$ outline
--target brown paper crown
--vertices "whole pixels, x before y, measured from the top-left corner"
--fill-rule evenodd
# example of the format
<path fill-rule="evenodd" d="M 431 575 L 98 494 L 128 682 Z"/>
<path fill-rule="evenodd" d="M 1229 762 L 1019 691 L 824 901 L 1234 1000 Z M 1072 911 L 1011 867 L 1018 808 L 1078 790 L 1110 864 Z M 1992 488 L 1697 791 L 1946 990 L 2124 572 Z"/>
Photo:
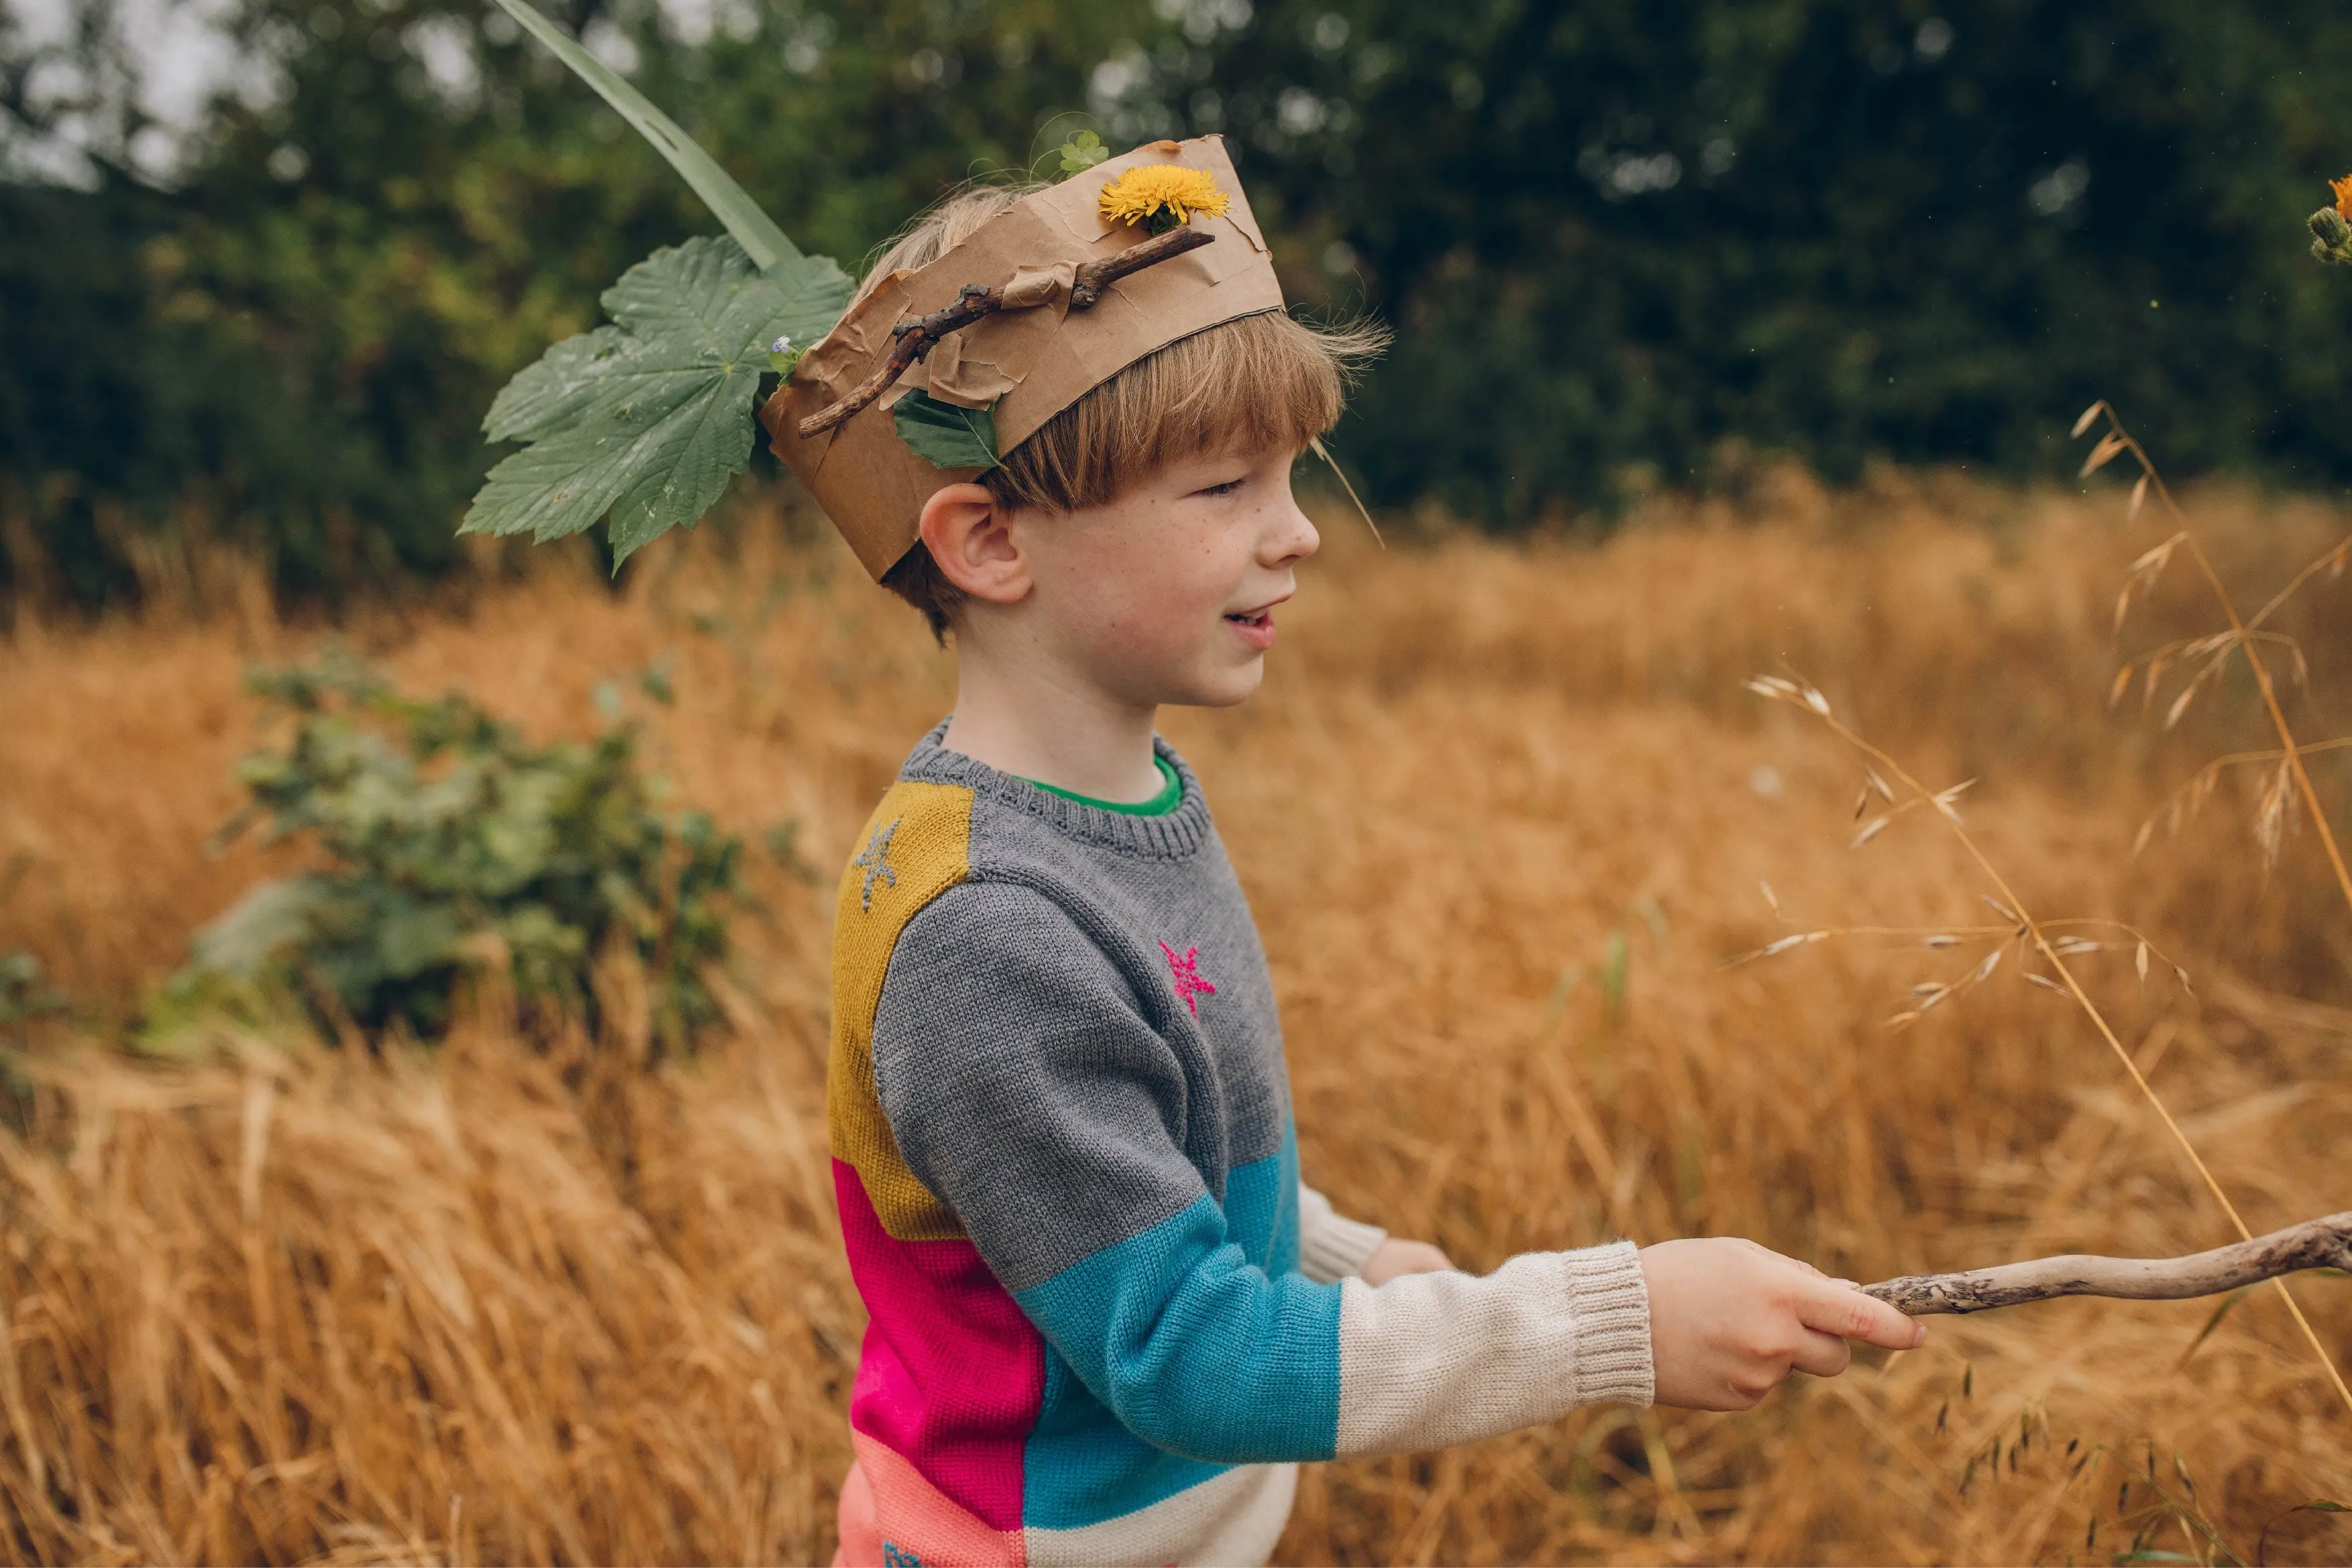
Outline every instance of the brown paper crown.
<path fill-rule="evenodd" d="M 898 436 L 892 405 L 912 389 L 957 406 L 992 409 L 1000 455 L 1010 451 L 1087 392 L 1147 355 L 1193 332 L 1285 306 L 1266 246 L 1219 137 L 1151 143 L 1023 198 L 929 265 L 888 278 L 806 353 L 760 412 L 773 448 L 818 502 L 877 581 L 917 543 L 919 509 L 933 492 L 986 470 L 935 467 Z M 1192 214 L 1190 226 L 1214 240 L 1111 282 L 1089 309 L 1069 308 L 1074 269 L 1150 240 L 1146 227 L 1107 221 L 1097 211 L 1103 186 L 1129 170 L 1158 163 L 1207 171 L 1230 199 L 1223 215 Z M 966 286 L 1008 288 L 1012 298 L 1046 303 L 994 313 L 944 337 L 883 394 L 835 428 L 803 438 L 799 424 L 845 398 L 890 357 L 895 326 L 956 304 Z"/>

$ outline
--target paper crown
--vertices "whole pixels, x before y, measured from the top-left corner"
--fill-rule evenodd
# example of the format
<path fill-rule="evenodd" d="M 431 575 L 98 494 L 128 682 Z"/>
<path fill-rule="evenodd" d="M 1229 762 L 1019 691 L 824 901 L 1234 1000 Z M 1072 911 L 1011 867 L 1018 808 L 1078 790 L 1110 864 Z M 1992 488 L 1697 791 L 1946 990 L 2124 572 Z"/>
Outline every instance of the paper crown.
<path fill-rule="evenodd" d="M 902 439 L 896 404 L 916 392 L 951 410 L 988 410 L 997 453 L 1008 452 L 1089 390 L 1148 354 L 1202 329 L 1285 305 L 1266 246 L 1218 136 L 1149 144 L 1022 198 L 928 266 L 891 275 L 803 355 L 759 413 L 774 449 L 833 520 L 869 573 L 879 580 L 917 541 L 920 507 L 937 489 L 985 473 L 985 465 L 941 468 Z M 1164 167 L 1204 172 L 1226 198 L 1222 214 L 1196 208 L 1165 232 L 1103 214 L 1105 188 L 1134 171 Z"/>

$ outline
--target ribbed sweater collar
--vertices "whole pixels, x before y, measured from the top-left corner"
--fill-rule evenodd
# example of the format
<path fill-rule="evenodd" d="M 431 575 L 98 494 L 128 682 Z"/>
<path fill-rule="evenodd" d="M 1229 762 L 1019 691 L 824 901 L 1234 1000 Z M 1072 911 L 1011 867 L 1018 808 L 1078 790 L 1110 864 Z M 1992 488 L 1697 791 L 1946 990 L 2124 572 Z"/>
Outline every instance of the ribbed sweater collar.
<path fill-rule="evenodd" d="M 901 768 L 901 779 L 962 786 L 1000 805 L 1034 817 L 1069 838 L 1124 852 L 1167 860 L 1182 859 L 1201 849 L 1212 833 L 1212 821 L 1199 781 L 1183 759 L 1163 738 L 1154 736 L 1155 751 L 1175 769 L 1183 788 L 1181 802 L 1171 810 L 1153 817 L 1119 813 L 1055 795 L 1022 778 L 1007 774 L 940 745 L 948 727 L 944 720 L 918 744 Z"/>

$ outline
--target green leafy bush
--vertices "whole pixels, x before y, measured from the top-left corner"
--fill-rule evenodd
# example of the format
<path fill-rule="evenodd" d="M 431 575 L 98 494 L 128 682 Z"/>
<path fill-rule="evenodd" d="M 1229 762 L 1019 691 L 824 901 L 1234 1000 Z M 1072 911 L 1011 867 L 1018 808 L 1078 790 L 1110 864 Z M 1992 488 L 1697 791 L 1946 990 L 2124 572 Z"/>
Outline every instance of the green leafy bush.
<path fill-rule="evenodd" d="M 446 1031 L 460 977 L 487 969 L 504 970 L 527 1017 L 542 1030 L 569 1019 L 599 1025 L 598 967 L 642 967 L 655 1050 L 681 1050 L 718 1012 L 704 974 L 728 951 L 727 915 L 742 902 L 740 842 L 696 811 L 668 817 L 656 810 L 661 782 L 641 770 L 634 727 L 616 722 L 589 743 L 535 747 L 459 694 L 425 701 L 399 696 L 359 663 L 333 659 L 317 667 L 257 674 L 252 688 L 291 715 L 289 738 L 246 758 L 240 771 L 252 800 L 221 832 L 223 841 L 258 823 L 267 840 L 307 839 L 318 849 L 320 868 L 258 885 L 195 938 L 191 964 L 166 988 L 165 1016 L 184 1016 L 210 1006 L 298 1007 L 331 1036 L 354 1026 L 371 1036 L 395 1024 L 428 1040 Z"/>
<path fill-rule="evenodd" d="M 43 1013 L 57 1010 L 58 1003 L 43 988 L 41 965 L 31 953 L 22 950 L 0 951 L 0 1027 L 17 1025 Z"/>

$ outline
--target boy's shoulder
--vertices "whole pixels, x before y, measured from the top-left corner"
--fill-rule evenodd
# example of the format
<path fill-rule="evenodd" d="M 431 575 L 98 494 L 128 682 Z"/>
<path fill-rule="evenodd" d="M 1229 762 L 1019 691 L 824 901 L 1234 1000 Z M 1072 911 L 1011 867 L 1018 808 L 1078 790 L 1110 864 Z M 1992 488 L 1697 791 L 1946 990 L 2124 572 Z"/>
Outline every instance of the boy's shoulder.
<path fill-rule="evenodd" d="M 834 964 L 837 1002 L 864 1001 L 877 993 L 899 947 L 919 932 L 926 946 L 948 942 L 966 959 L 1024 960 L 1045 930 L 1106 948 L 1114 957 L 1156 959 L 1159 941 L 1171 942 L 1178 954 L 1197 942 L 1207 951 L 1228 947 L 1248 963 L 1261 963 L 1248 906 L 1210 817 L 1197 778 L 1163 742 L 1160 753 L 1182 785 L 1180 802 L 1163 813 L 1130 814 L 1058 794 L 940 746 L 938 729 L 919 742 L 859 829 L 837 887 Z"/>
<path fill-rule="evenodd" d="M 891 927 L 899 926 L 947 889 L 971 878 L 971 839 L 975 793 L 969 786 L 902 777 L 893 782 L 865 821 L 839 883 L 837 916 L 841 925 L 879 917 Z"/>

